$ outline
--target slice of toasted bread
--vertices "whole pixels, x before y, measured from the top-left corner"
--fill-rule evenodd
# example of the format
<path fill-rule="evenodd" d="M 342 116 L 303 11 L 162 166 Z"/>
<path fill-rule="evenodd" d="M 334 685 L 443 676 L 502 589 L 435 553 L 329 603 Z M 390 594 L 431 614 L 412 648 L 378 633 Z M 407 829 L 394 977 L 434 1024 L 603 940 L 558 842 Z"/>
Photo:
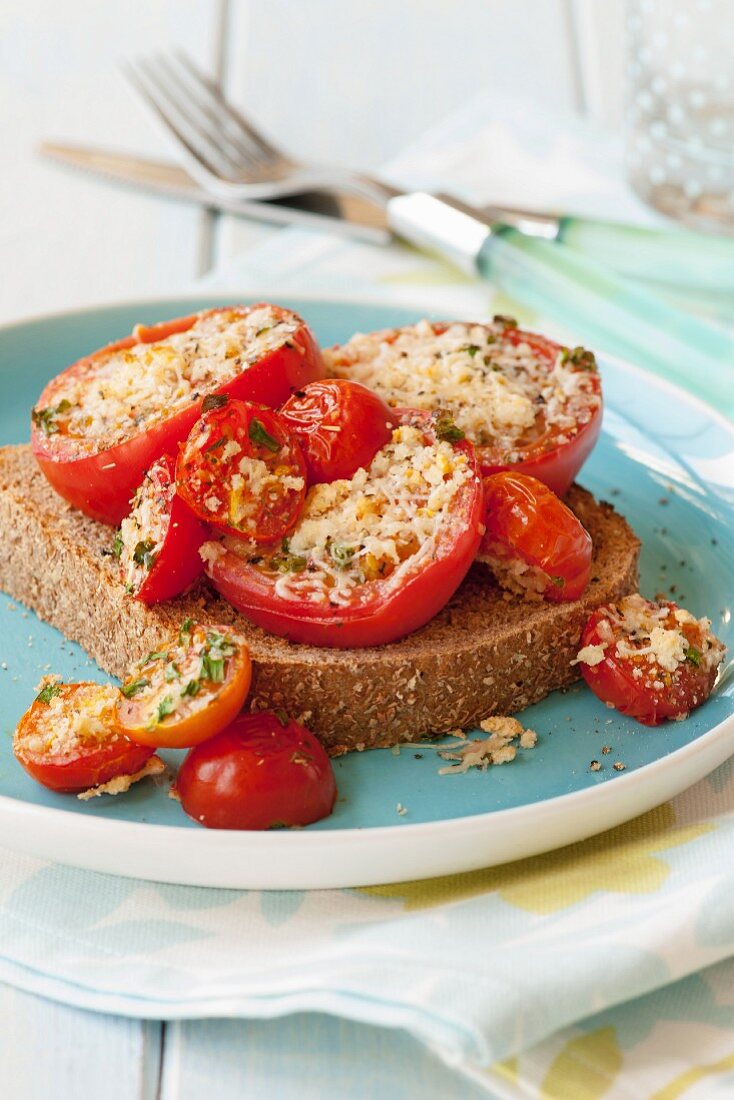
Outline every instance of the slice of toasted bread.
<path fill-rule="evenodd" d="M 395 743 L 471 725 L 490 715 L 516 712 L 578 678 L 577 666 L 571 666 L 589 610 L 636 589 L 639 541 L 622 517 L 575 485 L 566 499 L 592 535 L 594 546 L 593 578 L 583 599 L 561 605 L 503 595 L 486 568 L 477 564 L 443 611 L 421 630 L 394 644 L 357 650 L 335 650 L 292 644 L 254 627 L 201 581 L 188 595 L 150 609 L 126 595 L 110 552 L 113 530 L 84 517 L 58 497 L 43 478 L 27 446 L 0 447 L 0 587 L 76 642 L 108 672 L 121 677 L 132 662 L 152 649 L 187 616 L 231 624 L 248 638 L 254 665 L 251 704 L 257 709 L 281 707 L 309 724 L 332 754 Z"/>

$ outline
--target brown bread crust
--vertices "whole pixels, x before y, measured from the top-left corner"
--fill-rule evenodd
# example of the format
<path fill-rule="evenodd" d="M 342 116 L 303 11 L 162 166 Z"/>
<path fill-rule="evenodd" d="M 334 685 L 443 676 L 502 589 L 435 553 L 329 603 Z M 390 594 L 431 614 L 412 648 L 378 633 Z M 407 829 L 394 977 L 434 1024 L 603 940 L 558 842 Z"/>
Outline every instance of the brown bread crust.
<path fill-rule="evenodd" d="M 561 605 L 503 595 L 484 566 L 476 564 L 449 604 L 424 628 L 396 644 L 357 650 L 335 650 L 292 644 L 251 625 L 202 582 L 184 597 L 150 609 L 126 595 L 109 552 L 113 539 L 112 529 L 90 520 L 59 499 L 42 476 L 28 446 L 0 447 L 0 587 L 85 649 L 107 673 L 121 677 L 132 662 L 151 650 L 187 616 L 232 624 L 249 639 L 254 666 L 251 702 L 255 709 L 282 707 L 308 724 L 332 753 L 382 746 L 471 725 L 488 716 L 516 712 L 578 679 L 577 667 L 569 664 L 577 652 L 581 631 L 591 609 L 637 589 L 639 541 L 622 516 L 575 485 L 565 499 L 591 533 L 595 548 L 591 584 L 581 600 Z"/>

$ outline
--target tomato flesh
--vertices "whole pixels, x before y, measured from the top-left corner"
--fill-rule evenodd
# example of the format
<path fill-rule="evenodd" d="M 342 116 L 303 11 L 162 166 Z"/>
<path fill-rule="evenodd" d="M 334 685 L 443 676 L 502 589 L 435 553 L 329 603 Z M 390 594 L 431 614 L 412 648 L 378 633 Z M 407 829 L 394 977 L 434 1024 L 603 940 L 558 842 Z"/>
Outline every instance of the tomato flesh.
<path fill-rule="evenodd" d="M 220 624 L 200 625 L 185 619 L 177 637 L 169 638 L 135 666 L 121 689 L 117 705 L 117 717 L 121 728 L 130 739 L 143 745 L 186 749 L 215 735 L 233 720 L 242 708 L 250 686 L 252 671 L 249 650 L 244 638 Z"/>
<path fill-rule="evenodd" d="M 185 812 L 196 821 L 209 828 L 249 830 L 262 830 L 280 826 L 305 826 L 328 816 L 332 811 L 337 793 L 334 773 L 324 748 L 309 730 L 295 722 L 267 712 L 242 715 L 215 737 L 192 749 L 183 762 L 176 779 L 176 789 Z"/>
<path fill-rule="evenodd" d="M 703 703 L 711 693 L 725 649 L 711 632 L 709 620 L 697 620 L 670 601 L 653 602 L 634 595 L 615 605 L 605 605 L 592 613 L 582 634 L 579 664 L 585 681 L 597 697 L 610 706 L 648 726 L 656 726 L 668 719 L 681 719 Z M 665 644 L 670 632 L 677 632 L 680 640 L 678 659 L 665 668 L 657 655 L 648 653 L 652 641 L 651 630 L 657 630 L 660 641 Z M 628 623 L 630 607 L 634 613 L 636 629 L 631 629 Z M 646 617 L 639 627 L 641 615 Z"/>
<path fill-rule="evenodd" d="M 119 553 L 122 573 L 129 593 L 139 600 L 149 605 L 174 598 L 191 585 L 204 570 L 198 550 L 209 535 L 208 527 L 195 516 L 175 490 L 175 462 L 170 455 L 163 455 L 148 471 L 134 499 L 131 514 L 123 520 L 115 545 L 115 553 Z"/>
<path fill-rule="evenodd" d="M 483 500 L 481 483 L 472 445 L 461 439 L 446 448 L 456 467 L 466 472 L 438 529 L 428 543 L 418 544 L 391 573 L 382 574 L 379 562 L 369 577 L 365 575 L 335 599 L 326 591 L 312 592 L 307 589 L 315 582 L 310 557 L 294 554 L 299 527 L 292 534 L 288 552 L 272 554 L 263 565 L 261 550 L 251 555 L 246 546 L 234 546 L 226 541 L 208 560 L 207 570 L 216 590 L 246 616 L 268 631 L 301 643 L 342 648 L 385 644 L 397 640 L 424 625 L 442 609 L 465 576 L 477 553 L 482 532 Z M 438 443 L 435 419 L 428 413 L 397 409 L 398 434 L 406 427 L 415 428 L 424 445 L 429 448 Z M 358 548 L 333 544 L 328 550 L 336 564 L 346 569 L 359 557 Z M 282 576 L 294 570 L 296 586 L 303 585 L 303 592 L 282 594 Z M 326 487 L 315 486 L 309 491 L 311 502 L 322 500 L 321 489 L 338 489 L 342 482 Z M 365 477 L 369 488 L 375 465 L 384 453 L 380 452 Z M 364 497 L 365 510 L 376 507 L 373 496 Z M 307 499 L 303 522 L 308 523 L 310 506 Z M 384 449 L 385 462 L 389 462 L 390 450 Z M 336 552 L 343 551 L 341 563 Z"/>
<path fill-rule="evenodd" d="M 494 562 L 500 582 L 512 588 L 522 588 L 524 576 L 545 599 L 556 602 L 575 600 L 584 592 L 589 582 L 592 558 L 592 542 L 588 533 L 574 514 L 546 485 L 536 479 L 520 473 L 506 471 L 484 478 L 485 514 L 486 531 L 482 541 L 479 557 Z M 518 563 L 526 572 L 512 571 Z"/>
<path fill-rule="evenodd" d="M 248 402 L 227 401 L 220 406 L 208 409 L 196 424 L 180 451 L 176 471 L 178 492 L 196 514 L 218 529 L 258 541 L 272 541 L 283 537 L 295 523 L 301 510 L 306 491 L 306 468 L 300 446 L 281 417 L 268 408 Z"/>
<path fill-rule="evenodd" d="M 122 731 L 116 716 L 117 689 L 93 683 L 47 685 L 21 719 L 14 737 L 13 748 L 16 758 L 32 778 L 47 788 L 61 792 L 81 792 L 98 786 L 118 776 L 133 774 L 141 770 L 154 751 L 154 747 L 142 746 L 127 738 Z"/>
<path fill-rule="evenodd" d="M 378 450 L 389 441 L 395 418 L 388 406 L 379 396 L 360 384 L 343 379 L 327 379 L 311 383 L 293 395 L 280 410 L 281 415 L 298 439 L 303 449 L 310 484 L 325 483 L 340 479 L 350 479 L 358 469 L 368 467 Z"/>
<path fill-rule="evenodd" d="M 175 452 L 198 418 L 206 390 L 192 392 L 190 404 L 168 415 L 163 411 L 139 430 L 132 428 L 123 440 L 113 443 L 91 436 L 82 438 L 67 431 L 68 410 L 61 412 L 68 392 L 79 386 L 96 392 L 98 372 L 115 353 L 158 343 L 191 330 L 196 323 L 220 313 L 245 318 L 266 307 L 289 325 L 288 337 L 222 384 L 208 391 L 250 400 L 272 407 L 280 406 L 296 390 L 324 375 L 321 353 L 307 325 L 291 311 L 261 303 L 249 307 L 225 307 L 147 327 L 138 325 L 132 335 L 97 351 L 73 364 L 47 384 L 34 409 L 31 438 L 34 455 L 46 478 L 62 497 L 93 519 L 117 526 L 129 510 L 130 502 L 145 473 L 162 454 Z M 165 410 L 165 400 L 157 408 Z M 248 357 L 244 348 L 242 362 Z"/>

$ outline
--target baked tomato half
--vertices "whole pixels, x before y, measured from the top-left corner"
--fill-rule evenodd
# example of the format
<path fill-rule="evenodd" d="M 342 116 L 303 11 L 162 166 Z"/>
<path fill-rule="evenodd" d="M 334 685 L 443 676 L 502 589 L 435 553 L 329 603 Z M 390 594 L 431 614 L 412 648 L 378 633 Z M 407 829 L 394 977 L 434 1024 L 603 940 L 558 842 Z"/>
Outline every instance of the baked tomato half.
<path fill-rule="evenodd" d="M 229 538 L 202 547 L 210 578 L 218 591 L 244 615 L 268 631 L 297 642 L 342 648 L 383 644 L 397 640 L 424 625 L 441 610 L 464 578 L 477 552 L 483 528 L 482 484 L 473 450 L 457 428 L 424 412 L 396 410 L 397 425 L 388 444 L 379 450 L 368 468 L 359 468 L 352 478 L 310 487 L 302 513 L 290 536 L 275 548 Z"/>
<path fill-rule="evenodd" d="M 265 407 L 248 402 L 232 401 L 223 396 L 209 399 L 214 407 L 207 407 L 180 450 L 176 470 L 177 491 L 196 514 L 218 529 L 258 541 L 271 541 L 282 538 L 294 525 L 302 508 L 306 490 L 306 467 L 300 445 L 280 415 Z"/>
<path fill-rule="evenodd" d="M 118 688 L 87 682 L 71 684 L 52 683 L 45 686 L 20 721 L 14 735 L 13 750 L 18 761 L 33 779 L 49 789 L 62 792 L 82 792 L 98 786 L 120 776 L 131 776 L 143 769 L 154 751 L 154 747 L 139 745 L 125 736 L 117 719 L 116 703 L 119 696 Z"/>
<path fill-rule="evenodd" d="M 226 726 L 241 710 L 250 687 L 252 671 L 249 650 L 244 638 L 221 625 L 200 625 L 189 619 L 184 621 L 177 637 L 169 639 L 137 664 L 121 687 L 117 704 L 117 719 L 121 728 L 130 739 L 143 745 L 174 748 L 190 747 L 213 736 Z"/>
<path fill-rule="evenodd" d="M 123 520 L 113 545 L 113 553 L 119 559 L 122 578 L 128 593 L 146 604 L 172 599 L 191 585 L 204 570 L 199 548 L 209 536 L 209 528 L 199 520 L 175 492 L 175 462 L 171 456 L 165 454 L 148 470 L 133 499 L 131 513 Z"/>
<path fill-rule="evenodd" d="M 484 475 L 508 468 L 536 477 L 562 496 L 567 490 L 598 439 L 602 416 L 601 382 L 592 352 L 564 347 L 544 337 L 521 330 L 513 319 L 496 316 L 492 324 L 420 322 L 403 328 L 353 336 L 346 344 L 324 352 L 328 374 L 360 382 L 382 396 L 389 405 L 447 412 L 474 445 Z"/>
<path fill-rule="evenodd" d="M 550 601 L 559 602 L 577 599 L 588 586 L 592 557 L 592 539 L 576 516 L 543 482 L 520 473 L 505 471 L 484 478 L 485 530 L 478 557 L 489 566 L 503 587 L 525 596 L 534 594 Z"/>
<path fill-rule="evenodd" d="M 328 816 L 333 808 L 337 792 L 333 769 L 324 748 L 309 730 L 284 716 L 265 712 L 242 715 L 215 737 L 190 751 L 178 772 L 176 788 L 185 813 L 208 828 L 258 830 L 287 826 L 304 826 Z"/>
<path fill-rule="evenodd" d="M 146 470 L 164 453 L 174 454 L 200 414 L 202 401 L 208 394 L 221 393 L 277 408 L 295 391 L 325 374 L 319 349 L 307 325 L 295 313 L 272 304 L 216 308 L 150 327 L 138 326 L 133 334 L 78 361 L 48 383 L 33 410 L 31 438 L 34 454 L 45 476 L 59 494 L 90 517 L 115 526 L 120 523 Z"/>
<path fill-rule="evenodd" d="M 667 719 L 682 719 L 710 696 L 726 647 L 712 634 L 710 619 L 697 619 L 689 612 L 668 601 L 652 602 L 636 594 L 594 610 L 582 634 L 582 647 L 577 658 L 583 677 L 593 692 L 606 704 L 648 726 L 655 726 Z"/>
<path fill-rule="evenodd" d="M 363 385 L 344 379 L 327 379 L 311 383 L 293 395 L 280 410 L 280 414 L 301 444 L 307 466 L 309 485 L 351 478 L 359 467 L 368 467 L 377 452 L 390 441 L 395 418 L 383 399 Z"/>

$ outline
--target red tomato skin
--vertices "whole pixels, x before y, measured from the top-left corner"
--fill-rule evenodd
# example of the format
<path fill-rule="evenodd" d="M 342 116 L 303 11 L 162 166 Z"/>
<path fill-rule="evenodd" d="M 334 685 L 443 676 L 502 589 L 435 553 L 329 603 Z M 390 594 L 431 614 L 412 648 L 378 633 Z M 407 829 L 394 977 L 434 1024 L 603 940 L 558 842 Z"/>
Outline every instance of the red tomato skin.
<path fill-rule="evenodd" d="M 77 455 L 72 448 L 64 448 L 58 435 L 49 437 L 33 423 L 31 427 L 31 442 L 34 455 L 42 471 L 55 490 L 72 505 L 95 520 L 117 526 L 129 510 L 130 502 L 145 472 L 162 453 L 176 453 L 178 445 L 187 435 L 200 414 L 201 402 L 196 400 L 186 409 L 115 446 L 91 454 Z M 282 345 L 214 392 L 225 394 L 232 398 L 247 399 L 275 408 L 286 401 L 292 392 L 324 376 L 325 372 L 320 350 L 308 326 L 304 323 L 289 339 L 290 346 Z M 138 326 L 132 335 L 107 346 L 74 363 L 48 384 L 38 399 L 37 406 L 52 403 L 57 391 L 57 379 L 83 370 L 90 363 L 116 350 L 122 350 L 140 343 L 152 343 L 189 329 L 201 317 L 228 310 L 233 307 L 223 307 L 149 327 Z M 249 311 L 260 308 L 264 303 L 245 308 Z"/>
<path fill-rule="evenodd" d="M 209 536 L 209 528 L 198 519 L 178 494 L 174 490 L 169 507 L 167 531 L 161 551 L 139 589 L 134 594 L 134 598 L 148 605 L 172 599 L 189 587 L 203 573 L 203 562 L 199 554 L 199 549 Z M 163 455 L 149 472 L 163 492 L 174 486 L 175 472 L 175 460 L 169 455 Z"/>
<path fill-rule="evenodd" d="M 395 419 L 394 414 L 380 396 L 361 384 L 342 379 L 324 379 L 310 384 L 290 398 L 279 411 L 301 444 L 308 471 L 309 484 L 327 483 L 339 479 L 351 479 L 357 469 L 369 466 L 378 451 L 389 442 Z M 338 432 L 328 429 L 339 427 Z"/>
<path fill-rule="evenodd" d="M 632 675 L 632 662 L 607 655 L 602 662 L 593 666 L 581 662 L 580 667 L 585 682 L 600 700 L 644 725 L 654 727 L 669 719 L 682 718 L 708 698 L 716 681 L 717 667 L 706 671 L 687 665 L 678 671 L 671 687 L 658 691 L 646 689 Z M 602 639 L 599 633 L 599 624 L 606 616 L 604 606 L 592 613 L 582 634 L 581 647 L 601 644 Z M 676 604 L 667 604 L 675 609 Z"/>
<path fill-rule="evenodd" d="M 563 585 L 550 583 L 542 596 L 551 602 L 566 602 L 579 598 L 585 590 L 590 579 L 592 558 L 592 539 L 574 514 L 543 482 L 513 470 L 498 473 L 484 479 L 485 513 L 486 532 L 481 546 L 489 552 L 493 542 L 497 542 L 513 556 L 518 556 L 528 564 L 541 569 L 549 575 L 563 580 Z"/>
<path fill-rule="evenodd" d="M 82 757 L 72 754 L 53 763 L 44 760 L 37 754 L 18 757 L 20 763 L 31 777 L 46 788 L 62 793 L 71 793 L 83 791 L 107 782 L 119 775 L 133 774 L 141 769 L 156 749 L 136 744 L 122 736 L 116 743 L 102 747 Z"/>
<path fill-rule="evenodd" d="M 276 715 L 265 712 L 241 715 L 222 732 L 192 749 L 187 755 L 178 773 L 176 787 L 185 813 L 207 828 L 251 830 L 263 830 L 278 825 L 303 826 L 324 818 L 332 812 L 337 792 L 333 769 L 324 748 L 310 731 L 291 720 L 284 726 Z"/>
<path fill-rule="evenodd" d="M 351 648 L 387 644 L 406 636 L 429 622 L 446 604 L 466 575 L 476 556 L 483 530 L 483 492 L 473 446 L 465 440 L 454 446 L 469 457 L 474 476 L 463 491 L 457 511 L 457 533 L 450 552 L 433 560 L 428 567 L 407 581 L 399 590 L 385 593 L 386 582 L 372 581 L 374 595 L 366 604 L 350 607 L 320 608 L 307 601 L 279 600 L 273 596 L 273 583 L 254 567 L 249 565 L 231 551 L 227 551 L 211 563 L 209 575 L 217 591 L 248 619 L 270 632 L 294 642 L 324 647 Z M 427 432 L 432 422 L 430 414 L 419 411 L 400 409 L 394 411 L 397 421 L 425 424 Z"/>

